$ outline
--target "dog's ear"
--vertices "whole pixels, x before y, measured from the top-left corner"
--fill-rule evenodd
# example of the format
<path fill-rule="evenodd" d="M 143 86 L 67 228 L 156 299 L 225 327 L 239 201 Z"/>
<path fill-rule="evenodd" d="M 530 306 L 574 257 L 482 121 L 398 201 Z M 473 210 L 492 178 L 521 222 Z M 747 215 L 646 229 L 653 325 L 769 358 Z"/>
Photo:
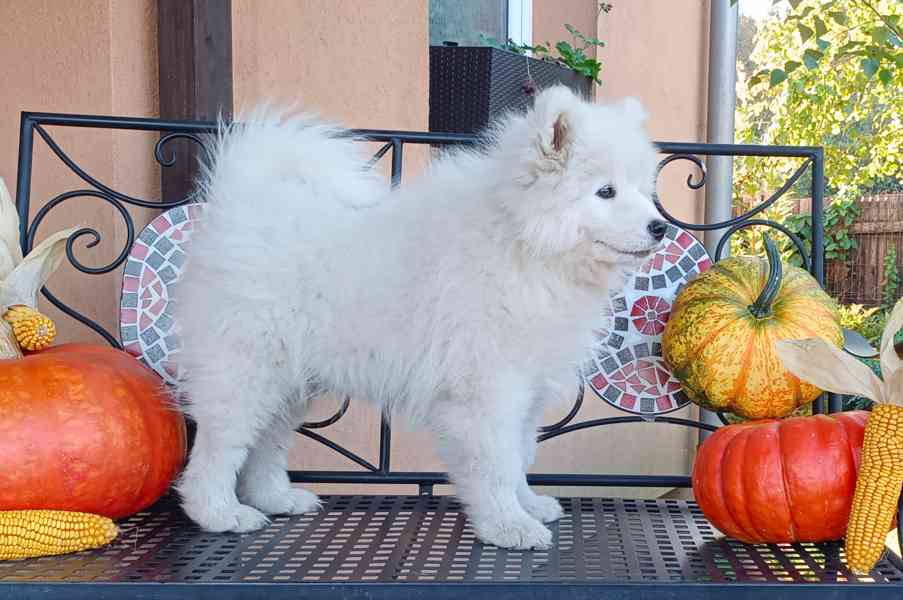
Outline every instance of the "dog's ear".
<path fill-rule="evenodd" d="M 536 98 L 533 110 L 529 116 L 531 127 L 531 135 L 538 148 L 541 157 L 559 160 L 565 158 L 574 138 L 574 132 L 570 115 L 579 101 L 572 91 L 566 87 L 558 85 L 543 90 Z"/>
<path fill-rule="evenodd" d="M 626 120 L 641 124 L 645 124 L 649 115 L 640 100 L 634 97 L 625 97 L 616 105 L 617 109 L 621 111 Z"/>

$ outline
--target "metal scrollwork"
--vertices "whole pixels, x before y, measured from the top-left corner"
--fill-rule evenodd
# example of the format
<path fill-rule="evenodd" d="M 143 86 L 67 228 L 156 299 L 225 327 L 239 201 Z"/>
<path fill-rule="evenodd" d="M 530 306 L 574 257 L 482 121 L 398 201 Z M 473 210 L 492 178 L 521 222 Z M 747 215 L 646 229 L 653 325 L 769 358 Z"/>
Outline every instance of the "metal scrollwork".
<path fill-rule="evenodd" d="M 88 173 L 72 160 L 43 127 L 36 125 L 35 129 L 51 150 L 74 174 L 96 189 L 123 203 L 158 210 L 164 210 L 187 203 L 192 200 L 191 196 L 171 201 L 156 201 L 139 198 L 116 191 Z M 169 142 L 176 139 L 186 139 L 205 147 L 203 140 L 198 135 L 182 133 L 171 133 L 161 137 L 155 145 L 154 153 L 155 159 L 163 167 L 172 167 L 176 162 L 176 154 L 172 153 L 168 158 L 163 155 L 163 147 Z"/>
<path fill-rule="evenodd" d="M 685 229 L 696 231 L 713 231 L 730 227 L 744 222 L 773 205 L 781 197 L 798 181 L 811 165 L 811 161 L 807 160 L 793 173 L 781 187 L 766 200 L 740 215 L 725 221 L 707 224 L 697 224 L 685 222 L 675 217 L 666 210 L 661 203 L 657 193 L 652 196 L 657 209 L 668 221 Z M 687 160 L 692 162 L 701 169 L 702 174 L 697 182 L 692 181 L 692 174 L 687 177 L 687 186 L 696 191 L 705 185 L 705 172 L 703 163 L 699 157 L 683 154 L 674 154 L 660 161 L 656 177 L 656 179 L 666 165 L 676 160 Z M 768 222 L 769 225 L 774 224 L 773 220 Z"/>
<path fill-rule="evenodd" d="M 583 380 L 581 378 L 579 387 L 577 397 L 569 412 L 560 420 L 552 424 L 540 427 L 539 430 L 542 433 L 546 433 L 558 430 L 568 425 L 578 414 L 582 406 L 585 392 Z"/>
<path fill-rule="evenodd" d="M 170 167 L 175 165 L 177 161 L 177 154 L 173 150 L 168 158 L 164 156 L 163 151 L 165 146 L 172 141 L 178 139 L 182 139 L 190 141 L 198 145 L 201 150 L 206 151 L 207 147 L 201 137 L 195 134 L 185 133 L 180 133 L 176 132 L 167 134 L 163 136 L 156 142 L 154 150 L 154 155 L 157 162 L 163 167 Z"/>
<path fill-rule="evenodd" d="M 209 135 L 217 130 L 216 123 L 191 123 L 150 119 L 26 113 L 23 118 L 23 137 L 20 141 L 18 206 L 22 219 L 23 248 L 32 249 L 39 228 L 51 210 L 76 198 L 100 200 L 110 205 L 125 224 L 126 236 L 123 247 L 107 264 L 89 265 L 77 257 L 77 250 L 95 247 L 104 240 L 98 230 L 88 226 L 78 228 L 66 242 L 66 257 L 78 272 L 94 275 L 112 272 L 124 264 L 136 238 L 135 225 L 127 207 L 136 206 L 160 211 L 189 203 L 193 195 L 174 200 L 151 200 L 117 192 L 80 167 L 49 134 L 45 126 L 70 126 L 160 132 L 153 151 L 154 161 L 165 170 L 188 158 L 186 153 L 178 154 L 171 144 L 182 139 L 206 153 Z M 813 198 L 821 202 L 821 194 L 816 199 L 815 190 L 823 187 L 823 153 L 817 148 L 769 147 L 668 143 L 662 143 L 658 148 L 665 156 L 657 166 L 656 181 L 666 166 L 676 162 L 689 162 L 694 170 L 685 179 L 689 190 L 700 190 L 706 185 L 707 177 L 704 156 L 773 156 L 803 158 L 803 163 L 776 192 L 741 215 L 719 223 L 697 224 L 683 222 L 666 211 L 656 193 L 652 198 L 662 215 L 673 224 L 692 231 L 725 231 L 714 253 L 717 261 L 733 233 L 747 227 L 769 226 L 785 234 L 800 253 L 807 269 L 822 250 L 819 238 L 814 238 L 811 254 L 807 252 L 805 242 L 780 223 L 754 217 L 772 205 L 798 182 L 809 167 L 813 168 Z M 300 434 L 330 448 L 364 470 L 340 472 L 317 471 L 299 474 L 312 480 L 326 481 L 352 483 L 381 480 L 409 483 L 440 480 L 439 474 L 395 472 L 390 461 L 391 429 L 385 416 L 381 421 L 378 465 L 316 431 L 334 425 L 350 411 L 350 397 L 344 397 L 335 412 L 325 419 L 304 423 L 298 430 Z M 37 211 L 32 222 L 28 223 L 33 131 L 42 138 L 52 153 L 90 188 L 70 191 L 55 196 Z M 396 185 L 401 178 L 403 146 L 407 144 L 450 145 L 475 143 L 479 138 L 473 135 L 367 130 L 355 130 L 347 134 L 361 141 L 381 144 L 364 168 L 371 168 L 391 151 L 391 181 Z M 539 443 L 579 430 L 614 424 L 651 422 L 670 424 L 712 431 L 715 426 L 693 420 L 659 415 L 629 415 L 576 421 L 584 403 L 584 383 L 581 375 L 576 399 L 566 414 L 556 422 L 540 427 L 538 434 Z M 41 292 L 62 312 L 93 330 L 115 348 L 123 348 L 118 338 L 94 321 L 63 303 L 45 287 Z M 598 475 L 599 480 L 612 484 L 614 476 Z M 561 474 L 561 482 L 566 485 L 569 475 Z"/>
<path fill-rule="evenodd" d="M 347 412 L 350 406 L 350 397 L 346 395 L 335 413 L 331 416 L 321 421 L 309 422 L 305 422 L 301 427 L 308 429 L 316 429 L 328 427 L 341 419 Z"/>

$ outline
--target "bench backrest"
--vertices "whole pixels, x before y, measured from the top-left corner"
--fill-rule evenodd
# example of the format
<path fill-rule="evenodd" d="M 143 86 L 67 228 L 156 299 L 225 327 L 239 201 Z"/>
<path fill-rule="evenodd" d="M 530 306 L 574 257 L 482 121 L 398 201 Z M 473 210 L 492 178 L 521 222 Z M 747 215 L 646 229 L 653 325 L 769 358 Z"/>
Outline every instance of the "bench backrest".
<path fill-rule="evenodd" d="M 21 121 L 16 200 L 21 220 L 21 244 L 25 253 L 33 247 L 41 222 L 56 207 L 73 198 L 89 196 L 105 201 L 120 213 L 127 231 L 126 245 L 109 264 L 89 268 L 76 258 L 73 241 L 89 235 L 92 245 L 102 240 L 100 232 L 87 226 L 71 237 L 66 256 L 75 269 L 87 275 L 110 273 L 126 264 L 137 237 L 136 226 L 127 206 L 139 206 L 164 211 L 194 202 L 192 195 L 181 198 L 149 199 L 133 197 L 109 187 L 81 167 L 56 141 L 51 132 L 60 127 L 71 127 L 160 132 L 153 158 L 164 170 L 189 157 L 167 153 L 170 144 L 181 139 L 203 147 L 206 135 L 215 131 L 216 124 L 208 122 L 169 121 L 156 119 L 34 113 L 23 113 Z M 796 245 L 807 267 L 821 284 L 824 278 L 823 225 L 824 161 L 822 148 L 661 142 L 657 145 L 663 156 L 659 171 L 674 162 L 689 162 L 694 172 L 687 177 L 687 185 L 696 191 L 706 185 L 705 157 L 788 157 L 801 159 L 798 168 L 778 190 L 747 212 L 722 222 L 699 225 L 680 221 L 658 204 L 665 218 L 671 222 L 675 252 L 683 252 L 697 242 L 680 237 L 682 230 L 724 232 L 713 251 L 713 260 L 721 258 L 730 234 L 749 226 L 762 225 L 777 229 Z M 391 426 L 385 417 L 380 424 L 378 459 L 373 462 L 329 439 L 323 431 L 343 417 L 350 403 L 347 397 L 335 414 L 322 421 L 304 424 L 299 433 L 336 451 L 360 467 L 360 471 L 337 471 L 323 470 L 290 472 L 294 481 L 326 483 L 349 483 L 416 484 L 424 494 L 431 492 L 433 485 L 447 482 L 444 474 L 429 472 L 401 472 L 391 470 Z M 644 406 L 614 402 L 602 395 L 602 399 L 625 412 L 624 416 L 578 421 L 583 399 L 582 387 L 571 409 L 560 421 L 541 428 L 539 439 L 543 441 L 583 429 L 621 423 L 656 422 L 713 430 L 714 426 L 706 422 L 673 417 L 666 414 L 684 405 L 677 396 L 672 404 L 648 403 Z M 478 143 L 473 135 L 369 130 L 357 130 L 352 132 L 363 140 L 383 144 L 373 157 L 373 165 L 388 154 L 391 161 L 390 183 L 397 186 L 402 177 L 404 148 L 412 143 L 440 146 Z M 43 202 L 33 219 L 29 219 L 36 135 L 69 170 L 86 183 L 88 187 L 65 192 Z M 757 217 L 807 174 L 810 178 L 812 205 L 812 233 L 808 245 L 779 223 Z M 531 483 L 545 485 L 687 487 L 691 484 L 687 475 L 660 476 L 550 473 L 531 475 Z M 123 348 L 122 339 L 45 289 L 43 293 L 51 303 L 98 334 L 110 345 Z M 693 248 L 691 270 L 700 268 L 701 248 Z M 817 401 L 815 411 L 824 411 L 824 401 Z"/>

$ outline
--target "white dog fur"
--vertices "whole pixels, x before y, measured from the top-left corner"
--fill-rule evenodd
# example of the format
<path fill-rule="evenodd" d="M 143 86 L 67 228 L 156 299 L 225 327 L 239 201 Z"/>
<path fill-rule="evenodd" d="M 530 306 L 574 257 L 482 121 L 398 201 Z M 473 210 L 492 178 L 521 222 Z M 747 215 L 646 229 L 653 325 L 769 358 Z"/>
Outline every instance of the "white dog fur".
<path fill-rule="evenodd" d="M 545 548 L 552 542 L 547 523 L 563 515 L 557 500 L 531 492 L 524 477 L 535 456 L 538 421 L 549 403 L 574 397 L 578 368 L 594 344 L 594 331 L 607 324 L 604 314 L 609 287 L 623 285 L 622 270 L 636 267 L 657 246 L 663 224 L 651 200 L 657 153 L 644 131 L 645 112 L 635 99 L 608 105 L 586 103 L 561 86 L 539 93 L 533 111 L 504 118 L 479 147 L 448 152 L 416 180 L 390 192 L 384 180 L 364 170 L 363 145 L 311 117 L 287 117 L 265 109 L 220 132 L 200 189 L 208 203 L 202 228 L 193 236 L 188 265 L 173 299 L 184 345 L 180 359 L 189 374 L 179 389 L 189 401 L 186 410 L 197 423 L 197 439 L 179 487 L 186 513 L 206 530 L 242 532 L 265 526 L 269 514 L 295 514 L 318 509 L 317 496 L 289 484 L 286 454 L 313 395 L 326 391 L 368 400 L 434 433 L 438 449 L 481 541 L 511 548 Z"/>

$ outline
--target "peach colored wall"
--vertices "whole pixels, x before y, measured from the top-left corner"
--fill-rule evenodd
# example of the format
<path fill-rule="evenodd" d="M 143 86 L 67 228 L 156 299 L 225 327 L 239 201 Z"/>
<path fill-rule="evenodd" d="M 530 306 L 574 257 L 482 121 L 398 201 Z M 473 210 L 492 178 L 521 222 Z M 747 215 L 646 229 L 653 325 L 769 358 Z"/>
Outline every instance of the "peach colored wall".
<path fill-rule="evenodd" d="M 264 99 L 280 102 L 302 102 L 303 106 L 314 108 L 327 118 L 339 120 L 352 127 L 375 127 L 391 129 L 424 129 L 427 122 L 425 99 L 427 95 L 428 55 L 427 9 L 425 0 L 394 0 L 390 2 L 325 2 L 321 0 L 233 0 L 233 64 L 235 107 L 238 111 Z"/>
<path fill-rule="evenodd" d="M 574 43 L 572 37 L 565 28 L 564 24 L 571 24 L 579 31 L 588 37 L 594 36 L 596 32 L 596 11 L 599 3 L 594 0 L 533 0 L 533 38 L 534 44 L 548 42 L 553 49 L 557 42 L 562 40 Z M 595 54 L 595 48 L 590 48 L 590 55 Z"/>
<path fill-rule="evenodd" d="M 20 110 L 102 114 L 157 115 L 156 4 L 155 0 L 35 0 L 27 2 L 0 2 L 0 174 L 14 192 Z M 153 144 L 147 135 L 49 127 L 54 138 L 86 171 L 117 189 L 144 196 L 158 194 L 158 173 L 148 158 Z M 76 197 L 53 211 L 43 225 L 37 238 L 64 227 L 86 222 L 97 228 L 105 238 L 94 250 L 77 249 L 77 256 L 88 265 L 106 264 L 124 247 L 126 231 L 111 209 L 100 200 Z M 49 283 L 63 300 L 115 331 L 119 291 L 117 274 L 95 277 L 78 274 L 65 264 Z M 32 214 L 48 199 L 62 192 L 87 187 L 51 155 L 42 141 L 36 140 L 32 192 Z M 44 309 L 60 323 L 60 341 L 99 339 L 92 333 L 45 305 Z M 140 227 L 148 216 L 139 210 L 133 212 Z"/>
<path fill-rule="evenodd" d="M 599 18 L 598 37 L 607 44 L 599 53 L 605 65 L 602 76 L 603 85 L 597 91 L 597 100 L 603 101 L 628 95 L 637 96 L 650 112 L 649 129 L 652 136 L 658 141 L 704 141 L 705 135 L 709 0 L 684 0 L 669 2 L 657 0 L 631 0 L 627 2 L 616 2 L 612 12 Z M 659 194 L 667 209 L 683 219 L 701 221 L 704 214 L 703 195 L 688 190 L 684 182 L 687 174 L 686 163 L 676 163 L 667 168 L 659 181 Z"/>

